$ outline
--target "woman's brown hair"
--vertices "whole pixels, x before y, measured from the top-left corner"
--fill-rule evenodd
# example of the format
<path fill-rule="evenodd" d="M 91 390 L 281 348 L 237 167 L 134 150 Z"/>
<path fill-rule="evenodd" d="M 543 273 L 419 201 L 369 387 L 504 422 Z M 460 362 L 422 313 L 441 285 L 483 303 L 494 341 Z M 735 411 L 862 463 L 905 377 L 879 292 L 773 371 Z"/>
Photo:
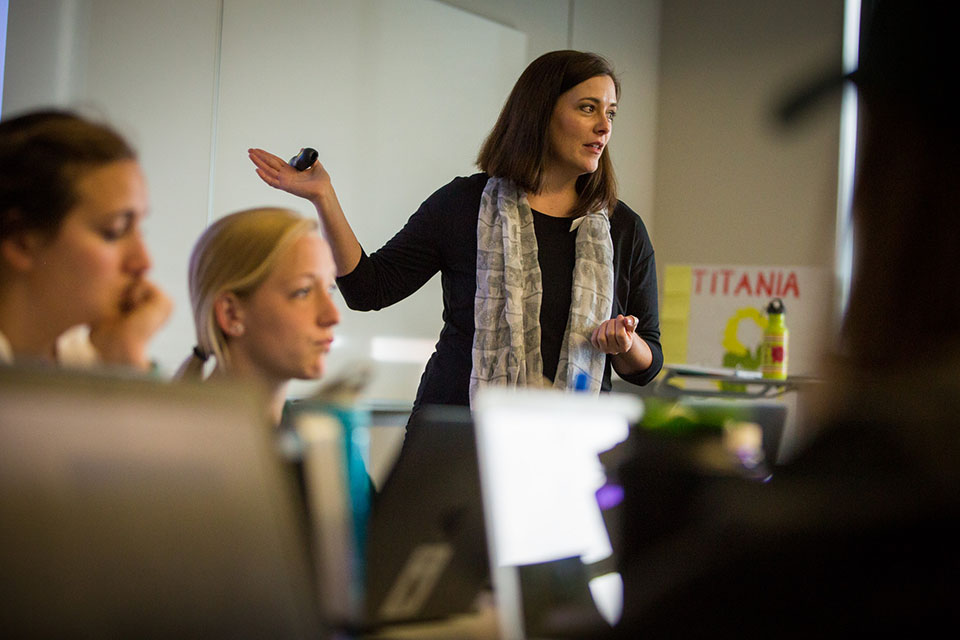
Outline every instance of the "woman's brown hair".
<path fill-rule="evenodd" d="M 548 52 L 534 60 L 524 71 L 514 86 L 493 128 L 483 144 L 478 156 L 477 163 L 481 170 L 493 176 L 509 179 L 528 192 L 537 193 L 541 188 L 546 157 L 549 152 L 548 139 L 548 127 L 558 98 L 569 89 L 593 77 L 608 76 L 613 80 L 618 98 L 620 93 L 620 85 L 609 61 L 597 54 L 570 50 Z M 608 148 L 604 148 L 596 172 L 579 176 L 576 186 L 579 198 L 571 215 L 576 216 L 600 209 L 612 210 L 617 202 L 617 186 Z"/>
<path fill-rule="evenodd" d="M 136 159 L 136 153 L 120 134 L 105 125 L 91 121 L 69 111 L 45 110 L 32 112 L 0 122 L 0 239 L 21 231 L 36 230 L 51 236 L 55 235 L 66 215 L 76 203 L 77 195 L 74 188 L 77 180 L 91 170 L 116 161 Z"/>

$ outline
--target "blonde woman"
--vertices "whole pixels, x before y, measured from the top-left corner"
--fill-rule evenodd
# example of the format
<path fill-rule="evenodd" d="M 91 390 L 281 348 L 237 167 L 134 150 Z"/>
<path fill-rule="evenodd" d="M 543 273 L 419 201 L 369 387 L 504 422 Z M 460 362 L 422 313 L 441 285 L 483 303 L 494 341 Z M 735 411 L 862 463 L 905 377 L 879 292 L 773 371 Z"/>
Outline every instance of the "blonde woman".
<path fill-rule="evenodd" d="M 324 373 L 326 356 L 333 341 L 333 328 L 339 321 L 339 314 L 331 295 L 336 269 L 329 247 L 319 234 L 317 222 L 282 208 L 257 208 L 233 213 L 216 221 L 201 235 L 192 252 L 189 268 L 189 286 L 198 344 L 178 372 L 177 378 L 201 379 L 205 360 L 212 356 L 217 363 L 209 377 L 245 379 L 260 386 L 268 395 L 271 422 L 280 425 L 288 382 L 293 379 L 317 379 Z"/>

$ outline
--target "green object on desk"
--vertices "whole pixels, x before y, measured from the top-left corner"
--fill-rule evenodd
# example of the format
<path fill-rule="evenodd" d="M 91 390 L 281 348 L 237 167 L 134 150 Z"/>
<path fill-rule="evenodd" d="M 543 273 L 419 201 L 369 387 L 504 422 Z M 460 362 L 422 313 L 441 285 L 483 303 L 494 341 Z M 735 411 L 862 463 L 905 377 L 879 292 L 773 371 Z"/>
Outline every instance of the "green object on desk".
<path fill-rule="evenodd" d="M 747 350 L 745 354 L 740 355 L 729 352 L 724 353 L 722 364 L 725 367 L 736 370 L 759 371 L 761 363 L 761 357 L 762 345 L 758 345 L 754 353 Z M 746 384 L 726 381 L 718 381 L 718 385 L 721 391 L 735 393 L 746 393 L 747 389 Z"/>
<path fill-rule="evenodd" d="M 645 429 L 661 433 L 679 436 L 708 433 L 721 433 L 725 425 L 731 420 L 735 421 L 745 419 L 745 410 L 737 405 L 721 408 L 714 406 L 697 407 L 671 400 L 652 397 L 644 399 L 645 413 L 639 425 Z"/>

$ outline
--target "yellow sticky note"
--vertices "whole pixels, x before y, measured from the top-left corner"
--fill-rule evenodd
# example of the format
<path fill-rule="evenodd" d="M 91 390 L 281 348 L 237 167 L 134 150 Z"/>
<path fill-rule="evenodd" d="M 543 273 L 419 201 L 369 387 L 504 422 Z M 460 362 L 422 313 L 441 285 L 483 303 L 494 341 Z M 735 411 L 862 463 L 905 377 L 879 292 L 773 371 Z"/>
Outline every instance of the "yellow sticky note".
<path fill-rule="evenodd" d="M 665 363 L 681 364 L 686 362 L 687 353 L 688 331 L 688 323 L 685 321 L 663 321 L 661 324 L 661 345 L 663 349 L 664 359 Z"/>
<path fill-rule="evenodd" d="M 692 265 L 667 265 L 665 272 L 665 283 L 664 288 L 666 293 L 686 293 L 688 298 L 692 289 Z"/>
<path fill-rule="evenodd" d="M 692 267 L 688 265 L 667 265 L 665 273 L 664 291 L 660 313 L 661 321 L 661 343 L 664 355 L 664 361 L 670 363 L 685 363 L 687 356 L 692 274 Z"/>

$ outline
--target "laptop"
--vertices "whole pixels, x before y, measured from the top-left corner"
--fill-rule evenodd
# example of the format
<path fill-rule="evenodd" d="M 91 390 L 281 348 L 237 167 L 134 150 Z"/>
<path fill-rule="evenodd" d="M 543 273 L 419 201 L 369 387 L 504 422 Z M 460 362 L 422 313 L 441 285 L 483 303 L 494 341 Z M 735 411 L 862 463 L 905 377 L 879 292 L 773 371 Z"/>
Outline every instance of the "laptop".
<path fill-rule="evenodd" d="M 441 619 L 471 611 L 480 593 L 489 588 L 490 580 L 473 421 L 468 408 L 455 406 L 427 406 L 417 412 L 410 423 L 400 455 L 374 502 L 368 529 L 367 550 L 367 607 L 369 619 L 379 624 Z"/>
<path fill-rule="evenodd" d="M 592 637 L 612 628 L 622 611 L 622 581 L 614 569 L 613 550 L 604 520 L 604 509 L 616 501 L 608 494 L 617 488 L 608 484 L 599 456 L 627 438 L 630 426 L 642 416 L 642 401 L 634 395 L 602 394 L 599 398 L 550 390 L 488 388 L 477 395 L 474 405 L 479 466 L 490 562 L 501 637 L 516 639 L 531 637 Z"/>
<path fill-rule="evenodd" d="M 322 637 L 304 524 L 292 474 L 280 460 L 256 395 L 244 389 L 22 368 L 0 368 L 0 625 L 9 636 L 74 637 Z"/>
<path fill-rule="evenodd" d="M 303 404 L 297 408 L 296 426 L 305 443 L 304 461 L 321 600 L 321 613 L 326 621 L 343 630 L 364 631 L 398 624 L 440 620 L 471 611 L 479 595 L 490 587 L 474 428 L 469 408 L 454 406 L 427 406 L 418 411 L 410 422 L 401 452 L 378 494 L 369 499 L 369 480 L 357 483 L 350 479 L 361 465 L 351 462 L 352 454 L 364 447 L 363 420 L 350 420 L 352 413 L 333 406 Z"/>

